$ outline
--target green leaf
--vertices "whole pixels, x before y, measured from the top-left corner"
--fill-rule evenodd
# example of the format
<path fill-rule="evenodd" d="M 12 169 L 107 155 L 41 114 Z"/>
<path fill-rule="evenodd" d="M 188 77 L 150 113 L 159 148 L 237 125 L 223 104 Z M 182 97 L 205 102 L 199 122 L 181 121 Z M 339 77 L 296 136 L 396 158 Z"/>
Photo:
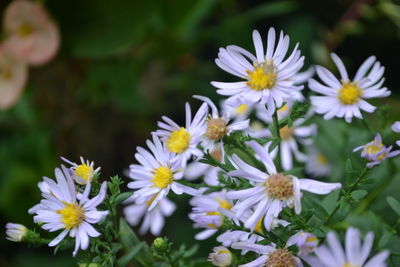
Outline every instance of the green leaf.
<path fill-rule="evenodd" d="M 130 197 L 133 193 L 134 192 L 125 192 L 121 194 L 120 194 L 115 198 L 114 203 L 116 205 L 120 204 L 121 203 Z"/>
<path fill-rule="evenodd" d="M 393 233 L 392 233 L 386 229 L 384 227 L 383 233 L 379 241 L 378 246 L 378 247 L 383 248 L 388 244 L 393 236 Z"/>
<path fill-rule="evenodd" d="M 126 266 L 135 256 L 146 244 L 145 242 L 139 242 L 137 245 L 128 250 L 126 254 L 121 257 L 118 261 L 118 265 L 122 266 Z"/>
<path fill-rule="evenodd" d="M 368 191 L 364 190 L 356 190 L 352 192 L 351 195 L 354 200 L 358 201 L 368 194 Z"/>
<path fill-rule="evenodd" d="M 387 196 L 387 201 L 390 206 L 397 214 L 398 215 L 400 216 L 400 202 L 395 199 L 394 198 L 389 196 L 388 198 Z"/>
<path fill-rule="evenodd" d="M 327 212 L 330 213 L 333 211 L 336 206 L 339 197 L 340 191 L 341 190 L 337 190 L 327 195 L 322 202 L 322 204 Z"/>

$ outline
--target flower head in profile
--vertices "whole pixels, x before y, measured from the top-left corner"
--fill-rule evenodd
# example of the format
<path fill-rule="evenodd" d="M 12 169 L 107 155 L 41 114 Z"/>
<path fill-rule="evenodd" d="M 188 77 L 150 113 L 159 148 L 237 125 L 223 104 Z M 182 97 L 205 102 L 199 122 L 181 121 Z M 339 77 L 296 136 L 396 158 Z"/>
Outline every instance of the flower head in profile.
<path fill-rule="evenodd" d="M 61 157 L 62 160 L 67 163 L 71 165 L 70 170 L 71 170 L 72 176 L 77 183 L 82 185 L 83 184 L 90 183 L 93 179 L 99 172 L 101 168 L 102 167 L 94 168 L 94 163 L 93 161 L 91 162 L 88 160 L 85 161 L 83 157 L 80 157 L 81 163 L 81 164 L 74 163 L 63 157 Z"/>
<path fill-rule="evenodd" d="M 372 167 L 381 163 L 384 159 L 394 157 L 400 155 L 400 150 L 392 151 L 392 146 L 387 147 L 383 145 L 381 136 L 379 133 L 375 136 L 374 140 L 365 145 L 357 147 L 352 151 L 354 152 L 362 149 L 361 156 L 362 157 L 368 160 L 367 167 Z"/>
<path fill-rule="evenodd" d="M 232 261 L 232 253 L 227 248 L 222 246 L 218 246 L 213 248 L 213 252 L 209 254 L 208 260 L 215 266 L 220 267 L 226 267 L 231 265 Z"/>
<path fill-rule="evenodd" d="M 397 133 L 400 133 L 400 121 L 395 122 L 392 126 L 392 130 Z M 395 142 L 397 143 L 396 144 L 399 146 L 400 146 L 400 140 Z"/>
<path fill-rule="evenodd" d="M 342 187 L 340 183 L 325 183 L 309 179 L 300 179 L 292 175 L 286 175 L 278 172 L 268 152 L 268 146 L 265 148 L 255 141 L 250 141 L 246 144 L 254 150 L 256 157 L 260 159 L 267 171 L 262 171 L 246 163 L 235 154 L 232 158 L 238 169 L 227 173 L 231 176 L 242 177 L 248 180 L 254 185 L 250 188 L 236 191 L 231 191 L 227 193 L 227 198 L 239 200 L 235 204 L 232 210 L 239 219 L 243 217 L 248 210 L 254 208 L 254 212 L 246 221 L 244 226 L 250 229 L 254 229 L 261 218 L 264 217 L 263 223 L 266 229 L 270 230 L 273 219 L 277 218 L 284 207 L 293 208 L 298 215 L 301 211 L 301 190 L 307 191 L 316 194 L 327 194 Z"/>
<path fill-rule="evenodd" d="M 138 189 L 134 193 L 133 197 L 135 200 L 136 204 L 142 204 L 148 202 L 150 197 L 152 200 L 148 208 L 149 211 L 153 209 L 159 202 L 162 199 L 168 194 L 170 190 L 177 194 L 187 193 L 193 195 L 197 195 L 198 191 L 175 181 L 182 179 L 183 174 L 182 169 L 181 162 L 176 159 L 177 155 L 168 151 L 167 144 L 162 144 L 157 136 L 153 136 L 153 141 L 147 140 L 146 143 L 151 152 L 141 147 L 137 147 L 136 160 L 141 164 L 131 164 L 129 177 L 135 181 L 128 183 L 128 187 L 132 189 Z"/>
<path fill-rule="evenodd" d="M 43 229 L 52 232 L 62 230 L 62 232 L 48 244 L 52 247 L 60 243 L 68 234 L 75 239 L 75 248 L 72 254 L 75 256 L 79 248 L 86 250 L 89 245 L 89 237 L 97 237 L 101 234 L 91 225 L 98 222 L 107 216 L 108 211 L 98 211 L 96 207 L 103 202 L 106 194 L 107 183 L 103 182 L 98 195 L 90 199 L 89 198 L 91 187 L 91 183 L 87 183 L 85 188 L 79 200 L 77 198 L 75 185 L 69 171 L 66 167 L 62 166 L 62 169 L 58 168 L 55 169 L 56 182 L 44 176 L 44 182 L 49 190 L 47 194 L 42 191 L 43 200 L 32 209 L 35 214 L 34 219 L 34 223 L 40 223 Z"/>
<path fill-rule="evenodd" d="M 195 235 L 195 239 L 199 240 L 203 240 L 208 238 L 217 232 L 219 227 L 223 224 L 224 216 L 233 217 L 233 213 L 230 211 L 233 205 L 232 201 L 226 198 L 226 191 L 216 192 L 206 195 L 198 196 L 193 198 L 189 203 L 193 206 L 192 213 L 189 214 L 189 218 L 195 222 L 195 227 L 205 228 L 207 229 Z"/>
<path fill-rule="evenodd" d="M 233 119 L 233 121 L 242 121 L 248 119 L 248 118 L 255 107 L 256 105 L 252 102 L 244 98 L 240 97 L 240 98 L 235 99 L 235 101 L 229 101 L 225 100 L 221 101 L 221 105 L 223 113 L 224 114 L 228 114 L 229 117 Z"/>
<path fill-rule="evenodd" d="M 56 53 L 59 47 L 60 41 L 59 31 L 57 25 L 49 17 L 42 4 L 33 1 L 21 0 L 16 0 L 11 2 L 5 11 L 3 25 L 6 37 L 4 44 L 4 48 L 12 55 L 20 61 L 32 65 L 40 65 L 49 61 Z"/>
<path fill-rule="evenodd" d="M 315 249 L 315 252 L 317 261 L 310 262 L 312 267 L 354 267 L 352 266 L 361 267 L 385 267 L 387 266 L 385 262 L 389 255 L 389 251 L 383 251 L 372 257 L 369 257 L 373 243 L 374 235 L 371 231 L 365 236 L 363 244 L 361 243 L 359 230 L 351 227 L 347 229 L 345 240 L 345 248 L 344 250 L 336 236 L 333 232 L 328 233 L 327 240 L 328 245 L 323 245 Z"/>
<path fill-rule="evenodd" d="M 298 250 L 298 255 L 300 256 L 307 255 L 314 251 L 315 249 L 318 245 L 319 241 L 317 237 L 314 234 L 302 231 L 299 231 L 299 232 L 289 238 L 286 245 L 289 246 L 296 245 L 299 251 Z"/>
<path fill-rule="evenodd" d="M 6 226 L 6 239 L 7 239 L 14 242 L 22 242 L 26 236 L 28 232 L 28 230 L 24 225 L 13 223 L 7 223 Z"/>
<path fill-rule="evenodd" d="M 0 110 L 4 110 L 10 108 L 17 102 L 21 95 L 23 91 L 28 75 L 27 67 L 25 65 L 6 53 L 4 47 L 0 47 Z"/>
<path fill-rule="evenodd" d="M 234 131 L 246 130 L 249 126 L 249 119 L 234 122 L 229 124 L 230 118 L 228 114 L 220 116 L 217 108 L 213 102 L 207 97 L 196 95 L 192 97 L 203 101 L 211 108 L 211 113 L 208 117 L 206 121 L 206 128 L 202 142 L 203 148 L 207 149 L 212 146 L 216 142 L 221 141 L 223 137 L 228 135 Z"/>
<path fill-rule="evenodd" d="M 332 166 L 327 157 L 323 154 L 316 148 L 312 147 L 308 150 L 307 157 L 305 168 L 306 172 L 314 177 L 322 177 L 327 175 L 331 172 L 332 168 Z"/>
<path fill-rule="evenodd" d="M 267 105 L 268 110 L 271 114 L 275 111 L 275 106 L 281 106 L 283 102 L 292 97 L 293 92 L 302 90 L 303 86 L 294 85 L 293 76 L 303 67 L 304 57 L 302 57 L 297 44 L 289 57 L 285 58 L 289 47 L 289 37 L 281 32 L 277 43 L 276 42 L 276 34 L 274 28 L 270 28 L 268 32 L 266 51 L 264 53 L 264 48 L 261 37 L 258 31 L 253 30 L 253 41 L 256 52 L 256 56 L 242 48 L 237 46 L 231 45 L 225 48 L 220 48 L 216 62 L 219 67 L 225 71 L 244 80 L 239 82 L 212 82 L 211 84 L 218 89 L 217 91 L 220 95 L 229 96 L 228 101 L 235 101 L 235 99 L 241 97 L 255 103 L 259 103 Z"/>
<path fill-rule="evenodd" d="M 162 128 L 152 133 L 154 135 L 159 136 L 166 145 L 166 149 L 171 153 L 175 153 L 182 166 L 185 166 L 187 162 L 191 157 L 192 155 L 199 157 L 203 155 L 202 151 L 197 147 L 202 138 L 202 137 L 205 132 L 206 122 L 205 120 L 208 113 L 208 104 L 203 103 L 192 120 L 191 106 L 186 102 L 185 109 L 185 126 L 183 127 L 177 124 L 169 118 L 165 116 L 161 117 L 165 122 L 159 121 L 157 125 Z"/>
<path fill-rule="evenodd" d="M 358 70 L 353 79 L 349 78 L 345 67 L 342 61 L 336 54 L 332 53 L 331 56 L 340 73 L 340 80 L 335 77 L 329 70 L 321 66 L 316 67 L 317 74 L 323 83 L 321 83 L 313 79 L 309 79 L 309 87 L 312 90 L 324 96 L 311 96 L 311 102 L 316 112 L 320 114 L 324 114 L 324 119 L 328 120 L 334 117 L 343 118 L 349 123 L 351 122 L 353 117 L 362 119 L 361 110 L 370 113 L 377 109 L 364 99 L 389 97 L 390 93 L 386 87 L 382 87 L 384 80 L 383 76 L 384 68 L 374 56 L 367 58 Z"/>
<path fill-rule="evenodd" d="M 153 195 L 155 196 L 150 196 L 146 202 L 141 204 L 136 204 L 134 198 L 128 199 L 127 204 L 123 211 L 126 219 L 129 224 L 133 226 L 137 226 L 143 217 L 141 225 L 138 232 L 142 235 L 146 234 L 149 230 L 155 236 L 159 236 L 164 226 L 165 222 L 165 217 L 171 216 L 176 209 L 176 205 L 172 201 L 167 198 L 161 199 L 158 203 L 152 210 L 148 211 L 148 208 L 152 203 L 157 195 Z"/>

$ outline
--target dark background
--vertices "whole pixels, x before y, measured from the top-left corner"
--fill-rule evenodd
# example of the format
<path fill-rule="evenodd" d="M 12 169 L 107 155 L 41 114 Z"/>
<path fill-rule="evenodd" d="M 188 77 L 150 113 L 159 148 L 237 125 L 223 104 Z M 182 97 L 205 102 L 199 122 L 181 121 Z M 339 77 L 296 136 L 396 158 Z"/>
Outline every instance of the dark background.
<path fill-rule="evenodd" d="M 399 87 L 400 83 L 400 1 L 302 0 L 263 1 L 203 0 L 150 0 L 142 1 L 122 0 L 48 1 L 43 2 L 61 29 L 62 46 L 56 58 L 46 65 L 30 69 L 30 77 L 23 96 L 13 108 L 0 112 L 0 224 L 3 228 L 6 222 L 19 222 L 33 228 L 32 218 L 26 211 L 41 199 L 36 185 L 42 176 L 53 177 L 54 168 L 60 164 L 60 155 L 77 162 L 81 155 L 102 167 L 102 178 L 117 174 L 122 176 L 124 171 L 134 160 L 133 156 L 137 145 L 142 145 L 156 127 L 156 121 L 163 115 L 167 115 L 177 121 L 182 121 L 184 117 L 184 101 L 199 105 L 190 95 L 199 94 L 218 99 L 215 89 L 209 83 L 213 80 L 235 81 L 213 63 L 219 48 L 230 44 L 239 45 L 253 52 L 251 32 L 257 28 L 265 39 L 268 28 L 272 26 L 289 34 L 292 47 L 297 41 L 306 59 L 306 67 L 311 64 L 321 64 L 335 71 L 329 58 L 329 52 L 334 51 L 343 59 L 351 76 L 368 56 L 375 55 L 385 67 L 386 86 L 392 91 L 392 97 L 385 102 L 391 104 L 393 117 L 400 119 Z M 51 248 L 28 249 L 26 245 L 7 242 L 3 233 L 0 239 L 0 266 L 49 266 L 55 262 L 59 266 L 73 266 L 69 251 L 60 253 L 54 257 Z M 164 232 L 175 244 L 194 243 L 191 223 L 186 216 L 190 208 L 186 205 L 188 198 L 183 197 L 177 203 L 180 208 L 168 222 Z M 206 255 L 213 241 L 200 243 L 200 255 Z M 1 14 L 9 1 L 0 1 Z M 86 256 L 81 252 L 81 260 Z"/>

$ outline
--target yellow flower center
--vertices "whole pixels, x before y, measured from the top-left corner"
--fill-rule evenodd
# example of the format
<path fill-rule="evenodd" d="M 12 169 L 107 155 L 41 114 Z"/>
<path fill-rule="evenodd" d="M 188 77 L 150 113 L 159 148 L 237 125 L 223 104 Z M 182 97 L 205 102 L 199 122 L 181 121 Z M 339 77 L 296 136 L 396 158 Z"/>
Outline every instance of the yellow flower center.
<path fill-rule="evenodd" d="M 30 35 L 34 30 L 32 26 L 30 24 L 26 23 L 22 23 L 17 30 L 17 34 L 22 37 L 26 37 Z"/>
<path fill-rule="evenodd" d="M 257 232 L 262 234 L 263 232 L 262 224 L 263 218 L 263 216 L 257 223 L 254 229 L 255 231 L 256 232 Z"/>
<path fill-rule="evenodd" d="M 235 109 L 236 114 L 241 115 L 243 115 L 248 109 L 248 105 L 246 104 L 242 104 L 237 107 Z"/>
<path fill-rule="evenodd" d="M 168 150 L 171 152 L 179 154 L 183 152 L 187 149 L 190 144 L 191 137 L 184 127 L 179 128 L 181 129 L 172 132 L 166 142 Z"/>
<path fill-rule="evenodd" d="M 62 202 L 66 205 L 65 206 L 64 208 L 60 210 L 56 210 L 57 213 L 61 215 L 61 222 L 65 224 L 64 228 L 69 229 L 78 227 L 81 224 L 85 217 L 84 218 L 84 213 L 83 209 L 77 204 L 73 203 Z"/>
<path fill-rule="evenodd" d="M 213 140 L 219 140 L 223 138 L 227 133 L 228 132 L 228 128 L 224 119 L 222 118 L 215 118 L 217 119 L 212 119 L 208 120 L 207 128 L 206 131 L 205 136 L 210 139 Z"/>
<path fill-rule="evenodd" d="M 289 127 L 286 125 L 279 130 L 280 134 L 280 137 L 284 140 L 288 140 L 292 138 L 294 133 L 295 128 L 293 127 Z"/>
<path fill-rule="evenodd" d="M 86 164 L 80 164 L 82 165 L 78 165 L 75 169 L 75 175 L 85 180 L 86 181 L 91 181 L 94 175 L 94 171 L 93 168 Z"/>
<path fill-rule="evenodd" d="M 248 80 L 247 85 L 252 89 L 256 91 L 261 91 L 267 89 L 272 89 L 275 84 L 276 84 L 277 76 L 275 69 L 275 68 L 272 62 L 267 62 L 255 66 L 253 71 L 247 70 L 246 72 L 248 75 Z"/>
<path fill-rule="evenodd" d="M 341 103 L 345 105 L 351 105 L 357 103 L 362 95 L 362 91 L 358 86 L 357 84 L 352 82 L 348 82 L 343 84 L 342 87 L 339 91 L 338 96 L 337 96 Z"/>
<path fill-rule="evenodd" d="M 232 206 L 232 204 L 226 200 L 220 198 L 216 198 L 216 200 L 219 204 L 219 208 L 225 209 L 227 210 L 231 210 Z M 222 214 L 218 211 L 215 211 L 211 212 L 207 212 L 206 215 L 222 216 Z M 215 229 L 219 227 L 213 224 L 207 224 L 208 227 Z"/>
<path fill-rule="evenodd" d="M 173 174 L 172 170 L 168 167 L 161 166 L 154 171 L 154 175 L 152 181 L 156 187 L 161 188 L 165 188 L 170 184 L 173 182 Z"/>
<path fill-rule="evenodd" d="M 157 194 L 154 194 L 149 200 L 144 203 L 148 206 L 150 206 L 151 205 L 157 196 Z"/>
<path fill-rule="evenodd" d="M 268 258 L 265 264 L 265 267 L 293 267 L 297 266 L 296 262 L 294 258 L 288 249 L 284 248 L 282 249 L 278 249 L 272 252 L 268 255 Z"/>
<path fill-rule="evenodd" d="M 286 104 L 279 109 L 278 110 L 277 112 L 280 113 L 281 112 L 288 111 L 289 108 L 287 104 Z"/>
<path fill-rule="evenodd" d="M 289 177 L 279 173 L 273 175 L 268 178 L 265 184 L 267 194 L 271 197 L 277 199 L 281 200 L 285 200 L 293 196 L 293 185 L 292 178 Z"/>
<path fill-rule="evenodd" d="M 383 148 L 383 144 L 381 143 L 379 144 L 373 144 L 369 145 L 364 148 L 364 152 L 370 155 L 375 155 L 381 152 Z M 382 160 L 385 157 L 387 153 L 381 153 L 383 154 L 379 155 L 378 160 Z"/>
<path fill-rule="evenodd" d="M 327 158 L 323 155 L 322 154 L 318 154 L 316 160 L 317 158 L 317 162 L 322 165 L 327 165 L 328 163 L 328 162 Z"/>

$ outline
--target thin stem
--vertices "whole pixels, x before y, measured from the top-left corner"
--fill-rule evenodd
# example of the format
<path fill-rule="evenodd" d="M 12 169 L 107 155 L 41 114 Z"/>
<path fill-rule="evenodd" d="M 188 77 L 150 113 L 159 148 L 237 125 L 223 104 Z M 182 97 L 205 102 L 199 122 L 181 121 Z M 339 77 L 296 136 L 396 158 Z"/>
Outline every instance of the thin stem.
<path fill-rule="evenodd" d="M 275 107 L 275 111 L 273 115 L 274 129 L 275 127 L 276 133 L 276 137 L 277 137 L 279 141 L 278 146 L 278 151 L 276 159 L 277 161 L 277 165 L 280 169 L 281 165 L 281 160 L 280 156 L 281 150 L 281 143 L 280 128 L 277 111 L 277 107 Z"/>

